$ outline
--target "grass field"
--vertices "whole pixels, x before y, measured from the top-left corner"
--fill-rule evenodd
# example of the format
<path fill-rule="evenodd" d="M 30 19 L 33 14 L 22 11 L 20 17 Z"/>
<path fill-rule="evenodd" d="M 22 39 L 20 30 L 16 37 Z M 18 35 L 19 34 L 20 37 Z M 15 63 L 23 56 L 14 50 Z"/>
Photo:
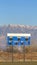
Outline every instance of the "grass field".
<path fill-rule="evenodd" d="M 19 62 L 15 63 L 0 63 L 0 65 L 37 65 L 37 62 L 24 62 L 20 63 L 22 62 L 18 63 Z"/>

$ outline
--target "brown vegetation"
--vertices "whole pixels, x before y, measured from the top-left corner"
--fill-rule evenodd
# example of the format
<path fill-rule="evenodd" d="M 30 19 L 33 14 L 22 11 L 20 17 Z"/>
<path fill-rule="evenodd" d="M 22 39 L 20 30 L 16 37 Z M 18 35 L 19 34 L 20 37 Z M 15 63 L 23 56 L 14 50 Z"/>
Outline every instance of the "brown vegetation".
<path fill-rule="evenodd" d="M 37 49 L 36 47 L 34 51 L 34 47 L 28 47 L 30 46 L 26 47 L 25 46 L 25 51 L 22 53 L 19 52 L 15 53 L 11 52 L 13 53 L 6 51 L 0 51 L 0 62 L 6 62 L 19 61 L 26 61 L 31 60 L 29 61 L 34 60 L 36 60 L 37 62 L 37 51 L 36 53 Z M 35 52 L 35 50 L 36 50 L 36 51 Z"/>

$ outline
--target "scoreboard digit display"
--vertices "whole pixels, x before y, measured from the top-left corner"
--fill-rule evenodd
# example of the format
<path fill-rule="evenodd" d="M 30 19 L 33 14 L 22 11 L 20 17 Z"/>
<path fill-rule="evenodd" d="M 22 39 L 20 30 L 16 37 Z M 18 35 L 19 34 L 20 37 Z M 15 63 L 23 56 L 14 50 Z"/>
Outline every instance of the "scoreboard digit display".
<path fill-rule="evenodd" d="M 15 35 L 13 36 L 8 35 L 10 36 L 7 35 L 7 43 L 10 47 L 11 44 L 12 46 L 19 45 L 17 46 L 26 45 L 30 45 L 30 37 L 32 36 L 29 36 L 25 35 L 27 36 L 22 35 L 24 36 L 20 35 L 22 36 L 18 35 L 17 37 L 17 33 L 15 37 Z"/>

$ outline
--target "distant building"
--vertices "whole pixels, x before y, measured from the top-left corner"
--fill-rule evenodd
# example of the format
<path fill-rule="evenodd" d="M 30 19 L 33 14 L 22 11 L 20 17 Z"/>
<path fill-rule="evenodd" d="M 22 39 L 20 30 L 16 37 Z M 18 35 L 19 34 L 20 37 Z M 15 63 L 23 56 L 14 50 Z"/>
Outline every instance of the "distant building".
<path fill-rule="evenodd" d="M 24 45 L 30 45 L 30 40 L 31 34 L 21 33 L 7 33 L 7 44 L 10 45 L 14 46 L 17 45 L 19 46 Z"/>

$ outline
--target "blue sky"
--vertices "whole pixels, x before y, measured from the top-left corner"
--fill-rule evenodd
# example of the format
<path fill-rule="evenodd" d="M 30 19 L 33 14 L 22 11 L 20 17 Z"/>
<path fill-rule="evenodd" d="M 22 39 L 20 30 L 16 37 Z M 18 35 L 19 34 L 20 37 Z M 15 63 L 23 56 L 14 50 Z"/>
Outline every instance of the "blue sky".
<path fill-rule="evenodd" d="M 0 25 L 9 24 L 18 24 L 31 25 L 37 25 L 37 0 L 0 0 Z"/>

